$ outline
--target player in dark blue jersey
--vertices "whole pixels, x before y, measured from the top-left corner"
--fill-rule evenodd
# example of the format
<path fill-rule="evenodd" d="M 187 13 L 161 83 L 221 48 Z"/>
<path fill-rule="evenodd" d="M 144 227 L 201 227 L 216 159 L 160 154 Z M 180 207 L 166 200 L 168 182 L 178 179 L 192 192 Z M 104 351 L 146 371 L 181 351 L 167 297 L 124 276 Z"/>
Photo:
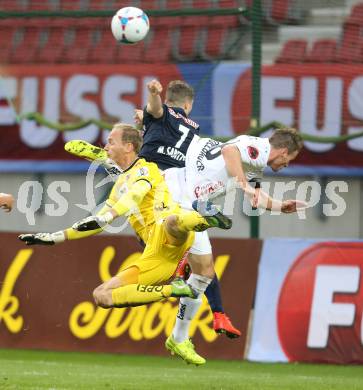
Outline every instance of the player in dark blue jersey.
<path fill-rule="evenodd" d="M 194 94 L 193 88 L 183 81 L 177 80 L 170 82 L 167 87 L 165 95 L 165 103 L 163 104 L 160 95 L 162 91 L 162 86 L 156 79 L 148 84 L 149 95 L 147 105 L 143 112 L 143 123 L 144 137 L 140 155 L 147 160 L 155 162 L 162 170 L 174 167 L 185 167 L 185 156 L 188 148 L 195 134 L 199 135 L 199 125 L 187 117 L 193 108 Z M 213 259 L 210 246 L 205 250 L 202 244 L 201 252 L 197 247 L 193 254 L 193 247 L 188 257 L 194 273 L 214 278 L 205 292 L 214 315 L 214 329 L 219 333 L 225 333 L 229 337 L 237 337 L 241 334 L 231 323 L 229 319 L 225 314 L 223 309 L 218 278 L 214 275 Z M 198 301 L 194 300 L 182 299 L 180 305 L 179 312 L 171 341 L 177 344 L 185 340 L 188 336 L 189 323 L 199 307 Z M 141 122 L 140 112 L 136 117 Z M 190 313 L 187 312 L 190 305 Z"/>
<path fill-rule="evenodd" d="M 199 125 L 187 117 L 192 108 L 193 100 L 193 90 L 186 83 L 179 81 L 174 81 L 169 84 L 167 92 L 167 104 L 162 104 L 160 109 L 153 106 L 152 101 L 160 99 L 159 95 L 154 95 L 150 92 L 151 100 L 145 108 L 143 114 L 143 144 L 139 156 L 156 163 L 163 170 L 174 167 L 180 168 L 185 166 L 185 158 L 187 150 L 195 134 L 199 134 Z M 173 100 L 178 93 L 182 93 L 185 103 L 170 100 L 171 97 Z M 158 83 L 150 84 L 150 90 L 158 92 Z"/>

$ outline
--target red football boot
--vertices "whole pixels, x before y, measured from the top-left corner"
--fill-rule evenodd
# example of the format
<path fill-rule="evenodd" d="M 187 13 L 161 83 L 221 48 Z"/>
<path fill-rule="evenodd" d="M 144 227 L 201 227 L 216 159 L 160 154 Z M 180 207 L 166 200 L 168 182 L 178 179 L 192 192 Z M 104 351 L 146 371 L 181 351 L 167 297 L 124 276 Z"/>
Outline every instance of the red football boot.
<path fill-rule="evenodd" d="M 237 338 L 241 336 L 241 332 L 233 326 L 229 318 L 225 313 L 219 312 L 214 312 L 213 315 L 214 319 L 213 320 L 213 328 L 217 334 L 224 334 L 228 337 L 231 338 Z"/>
<path fill-rule="evenodd" d="M 182 279 L 187 280 L 189 277 L 191 273 L 191 269 L 190 266 L 187 261 L 187 253 L 180 262 L 177 268 L 176 275 L 177 277 L 181 277 Z"/>

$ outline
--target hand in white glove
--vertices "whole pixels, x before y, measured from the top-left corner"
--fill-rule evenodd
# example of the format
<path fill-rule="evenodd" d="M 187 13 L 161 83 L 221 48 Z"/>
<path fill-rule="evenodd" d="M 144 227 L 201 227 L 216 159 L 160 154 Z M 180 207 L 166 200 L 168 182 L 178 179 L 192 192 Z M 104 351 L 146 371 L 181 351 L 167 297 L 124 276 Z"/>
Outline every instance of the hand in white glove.
<path fill-rule="evenodd" d="M 108 212 L 100 216 L 91 216 L 83 219 L 73 224 L 72 228 L 75 230 L 80 231 L 84 231 L 95 230 L 103 227 L 111 222 L 114 218 L 111 212 Z"/>
<path fill-rule="evenodd" d="M 60 232 L 50 233 L 46 233 L 26 234 L 22 234 L 18 236 L 19 240 L 20 240 L 26 243 L 26 245 L 52 245 L 65 241 L 65 236 L 63 231 L 58 231 Z"/>

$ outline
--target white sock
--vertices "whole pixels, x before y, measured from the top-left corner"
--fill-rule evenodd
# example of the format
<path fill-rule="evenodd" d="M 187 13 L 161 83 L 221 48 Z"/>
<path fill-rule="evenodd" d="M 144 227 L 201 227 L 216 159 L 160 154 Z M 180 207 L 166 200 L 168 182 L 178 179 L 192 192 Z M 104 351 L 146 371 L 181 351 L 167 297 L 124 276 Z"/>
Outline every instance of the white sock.
<path fill-rule="evenodd" d="M 202 296 L 212 279 L 200 275 L 192 274 L 187 282 L 194 290 L 198 292 L 198 297 L 194 299 L 186 297 L 181 298 L 179 304 L 179 308 L 175 324 L 172 333 L 174 340 L 178 343 L 182 342 L 189 337 L 189 330 L 190 324 L 192 320 L 196 314 L 202 302 Z"/>

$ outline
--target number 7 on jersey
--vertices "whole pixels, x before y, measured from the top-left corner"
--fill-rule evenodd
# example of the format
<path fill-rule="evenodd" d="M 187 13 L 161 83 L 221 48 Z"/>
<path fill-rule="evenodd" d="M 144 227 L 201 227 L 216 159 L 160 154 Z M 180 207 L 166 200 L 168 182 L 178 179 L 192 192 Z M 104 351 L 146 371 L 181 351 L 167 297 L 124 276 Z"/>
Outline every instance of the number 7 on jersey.
<path fill-rule="evenodd" d="M 175 148 L 180 148 L 182 144 L 185 140 L 189 133 L 190 129 L 185 126 L 181 124 L 180 125 L 178 130 L 182 132 L 182 134 L 179 140 L 175 145 Z"/>

